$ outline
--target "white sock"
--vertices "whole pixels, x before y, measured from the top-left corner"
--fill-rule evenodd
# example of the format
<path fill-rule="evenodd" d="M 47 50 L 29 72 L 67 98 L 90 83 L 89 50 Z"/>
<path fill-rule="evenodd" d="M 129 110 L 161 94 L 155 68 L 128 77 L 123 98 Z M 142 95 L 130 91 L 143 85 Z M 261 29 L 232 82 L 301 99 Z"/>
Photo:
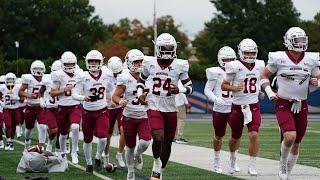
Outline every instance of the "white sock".
<path fill-rule="evenodd" d="M 125 156 L 126 162 L 128 169 L 129 174 L 130 172 L 134 172 L 134 148 L 130 148 L 126 146 Z"/>
<path fill-rule="evenodd" d="M 162 163 L 160 159 L 160 157 L 158 158 L 154 158 L 153 166 L 152 171 L 159 173 L 160 173 L 162 165 Z"/>
<path fill-rule="evenodd" d="M 12 142 L 12 139 L 11 138 L 7 138 L 7 142 Z"/>
<path fill-rule="evenodd" d="M 25 129 L 25 139 L 29 140 L 31 138 L 32 130 L 33 129 Z"/>
<path fill-rule="evenodd" d="M 214 157 L 220 159 L 220 151 L 214 151 Z"/>
<path fill-rule="evenodd" d="M 231 159 L 236 158 L 236 152 L 230 152 L 230 158 L 233 158 Z"/>
<path fill-rule="evenodd" d="M 21 132 L 21 127 L 22 126 L 18 125 L 16 127 L 16 134 L 17 136 L 21 136 L 20 130 Z"/>
<path fill-rule="evenodd" d="M 84 153 L 87 164 L 88 165 L 92 165 L 92 157 L 91 159 L 92 151 L 92 142 L 90 143 L 84 143 L 83 145 Z"/>
<path fill-rule="evenodd" d="M 97 150 L 96 154 L 95 159 L 101 159 L 101 156 L 104 151 L 105 148 L 107 143 L 107 138 L 100 138 L 99 137 L 97 146 Z"/>
<path fill-rule="evenodd" d="M 47 130 L 47 125 L 41 124 L 39 124 L 38 127 L 39 132 L 38 137 L 38 139 L 39 143 L 44 144 L 45 144 L 46 140 Z"/>
<path fill-rule="evenodd" d="M 288 155 L 291 150 L 291 147 L 287 147 L 282 140 L 281 147 L 281 155 L 280 160 L 284 163 L 286 164 L 288 159 Z"/>
<path fill-rule="evenodd" d="M 149 145 L 150 145 L 150 141 L 146 141 L 142 139 L 140 139 L 139 142 L 135 156 L 139 156 L 148 149 Z"/>
<path fill-rule="evenodd" d="M 104 165 L 107 165 L 109 162 L 109 154 L 106 154 L 104 158 Z"/>
<path fill-rule="evenodd" d="M 255 167 L 256 161 L 256 157 L 250 156 L 250 165 L 254 165 Z"/>
<path fill-rule="evenodd" d="M 79 124 L 75 123 L 74 122 L 71 126 L 72 136 L 72 152 L 76 152 L 77 150 L 79 139 Z"/>
<path fill-rule="evenodd" d="M 62 153 L 65 153 L 66 151 L 66 147 L 67 135 L 63 135 L 61 134 L 59 135 L 59 139 L 60 149 Z"/>
<path fill-rule="evenodd" d="M 297 161 L 299 154 L 295 155 L 290 152 L 288 156 L 288 174 L 290 174 L 293 168 Z"/>

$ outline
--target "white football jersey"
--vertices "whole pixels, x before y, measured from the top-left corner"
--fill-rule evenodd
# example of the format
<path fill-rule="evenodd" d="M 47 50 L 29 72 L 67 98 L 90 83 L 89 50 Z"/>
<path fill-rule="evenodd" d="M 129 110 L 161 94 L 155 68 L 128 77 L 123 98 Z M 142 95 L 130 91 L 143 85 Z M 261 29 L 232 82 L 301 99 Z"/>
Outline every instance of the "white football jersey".
<path fill-rule="evenodd" d="M 137 85 L 137 79 L 136 79 L 132 76 L 130 72 L 126 71 L 121 74 L 118 75 L 117 80 L 117 85 L 123 85 L 126 87 L 125 94 L 125 98 L 128 102 L 128 103 L 125 107 L 123 113 L 123 115 L 127 117 L 139 119 L 143 118 L 147 118 L 147 113 L 148 107 L 144 105 L 141 105 L 136 95 L 137 91 L 136 87 Z M 146 92 L 150 91 L 148 89 L 144 89 L 144 92 L 148 93 Z"/>
<path fill-rule="evenodd" d="M 233 95 L 233 103 L 237 105 L 244 105 L 253 104 L 258 102 L 259 91 L 261 90 L 260 83 L 260 74 L 264 68 L 266 66 L 265 65 L 264 61 L 260 60 L 256 60 L 253 67 L 249 68 L 242 62 L 238 60 L 237 60 L 228 63 L 227 62 L 225 66 L 226 72 L 226 77 L 225 79 L 229 82 L 231 82 L 233 86 L 238 86 L 239 84 L 243 84 L 243 91 L 233 92 L 232 97 Z"/>
<path fill-rule="evenodd" d="M 46 108 L 57 108 L 58 104 L 58 97 L 56 96 L 57 97 L 52 97 L 50 94 L 50 92 L 53 82 L 51 79 L 51 74 L 45 74 L 42 79 L 42 85 L 46 87 L 46 89 L 44 93 L 44 97 L 46 104 Z"/>
<path fill-rule="evenodd" d="M 1 84 L 0 87 L 0 91 L 2 94 L 2 99 L 5 104 L 6 108 L 9 109 L 15 109 L 19 108 L 19 106 L 16 100 L 18 96 L 18 93 L 19 89 L 14 87 L 13 86 L 11 90 L 4 84 Z"/>
<path fill-rule="evenodd" d="M 158 63 L 156 57 L 146 56 L 143 62 L 143 72 L 142 72 L 144 76 L 148 77 L 148 81 L 150 81 L 147 86 L 150 86 L 150 91 L 147 97 L 148 104 L 150 109 L 165 112 L 176 112 L 177 108 L 175 102 L 175 95 L 170 93 L 170 84 L 174 84 L 174 85 L 178 86 L 178 80 L 184 80 L 189 78 L 188 73 L 189 65 L 187 60 L 178 59 L 174 59 L 172 63 L 167 67 L 163 69 L 161 67 Z"/>
<path fill-rule="evenodd" d="M 26 99 L 24 102 L 16 101 L 17 104 L 18 102 L 18 106 L 21 107 L 25 107 L 26 105 Z M 18 92 L 19 90 L 22 85 L 23 84 L 16 84 L 15 87 L 16 88 L 18 89 Z"/>
<path fill-rule="evenodd" d="M 76 78 L 82 75 L 81 74 L 79 71 L 76 71 L 72 77 L 61 69 L 51 73 L 51 80 L 53 81 L 52 88 L 53 89 L 57 90 L 65 88 L 68 85 L 70 85 L 74 88 L 76 85 Z M 73 99 L 72 96 L 72 90 L 58 96 L 59 102 L 58 100 L 58 105 L 63 106 L 70 106 L 79 105 L 80 103 L 80 102 Z"/>
<path fill-rule="evenodd" d="M 106 82 L 107 84 L 107 97 L 111 97 L 109 98 L 107 98 L 107 105 L 108 109 L 117 109 L 123 107 L 120 105 L 118 105 L 114 107 L 111 107 L 111 99 L 116 87 L 117 83 L 117 78 L 115 78 L 111 70 L 107 69 L 105 69 L 107 76 L 108 77 Z"/>
<path fill-rule="evenodd" d="M 206 69 L 206 76 L 208 81 L 207 82 L 205 88 L 207 88 L 211 91 L 213 91 L 213 94 L 218 97 L 223 99 L 225 103 L 226 104 L 222 105 L 214 104 L 213 109 L 216 112 L 224 113 L 228 113 L 231 112 L 232 96 L 232 91 L 222 91 L 221 86 L 222 83 L 226 76 L 226 74 L 224 70 L 219 67 L 213 67 Z"/>
<path fill-rule="evenodd" d="M 83 107 L 85 110 L 92 111 L 96 111 L 105 108 L 107 105 L 106 95 L 107 83 L 106 83 L 108 78 L 107 75 L 106 71 L 100 70 L 99 75 L 96 77 L 88 72 L 89 71 L 84 71 L 81 76 L 78 76 L 76 80 L 76 85 L 72 93 L 74 93 L 79 96 L 95 96 L 97 97 L 97 101 L 89 102 L 83 101 Z"/>
<path fill-rule="evenodd" d="M 22 79 L 22 84 L 26 84 L 28 85 L 27 92 L 28 94 L 33 93 L 34 93 L 38 96 L 37 97 L 36 99 L 31 99 L 27 98 L 27 103 L 32 105 L 37 104 L 39 104 L 40 103 L 38 95 L 39 91 L 41 87 L 41 81 L 36 80 L 34 76 L 30 74 L 24 74 L 23 76 L 22 74 L 21 81 Z"/>
<path fill-rule="evenodd" d="M 282 98 L 287 100 L 294 99 L 299 99 L 303 100 L 307 99 L 308 91 L 310 80 L 310 76 L 316 76 L 320 74 L 318 63 L 320 59 L 319 57 L 319 53 L 305 52 L 300 62 L 296 64 L 292 58 L 288 56 L 287 52 L 281 51 L 276 52 L 270 52 L 269 54 L 267 67 L 270 72 L 275 73 L 275 71 L 277 76 L 278 90 L 277 95 Z"/>

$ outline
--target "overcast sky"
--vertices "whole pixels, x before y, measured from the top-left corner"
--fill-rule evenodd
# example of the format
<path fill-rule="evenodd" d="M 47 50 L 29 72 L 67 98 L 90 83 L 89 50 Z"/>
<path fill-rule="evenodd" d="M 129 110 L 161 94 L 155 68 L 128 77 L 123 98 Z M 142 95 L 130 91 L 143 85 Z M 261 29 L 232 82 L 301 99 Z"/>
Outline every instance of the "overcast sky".
<path fill-rule="evenodd" d="M 204 28 L 204 23 L 209 21 L 213 18 L 213 14 L 216 10 L 213 5 L 209 0 L 156 0 L 157 12 L 157 18 L 166 15 L 171 15 L 174 19 L 176 24 L 182 25 L 181 30 L 187 33 L 191 38 L 195 36 L 198 32 Z M 106 24 L 117 23 L 121 19 L 127 17 L 131 20 L 135 18 L 139 20 L 146 25 L 148 24 L 152 24 L 153 20 L 153 6 L 154 0 L 90 0 L 90 4 L 94 6 L 96 14 L 100 16 Z M 320 11 L 320 0 L 292 0 L 297 9 L 301 14 L 300 18 L 306 20 L 312 20 L 316 13 Z"/>

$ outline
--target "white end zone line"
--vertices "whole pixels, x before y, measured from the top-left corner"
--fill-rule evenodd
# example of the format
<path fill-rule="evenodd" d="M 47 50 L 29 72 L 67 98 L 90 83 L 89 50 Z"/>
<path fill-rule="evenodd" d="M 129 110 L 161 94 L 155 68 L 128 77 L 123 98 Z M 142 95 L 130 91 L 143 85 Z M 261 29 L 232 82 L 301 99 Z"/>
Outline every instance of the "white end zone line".
<path fill-rule="evenodd" d="M 72 162 L 68 160 L 68 164 L 72 166 L 81 170 L 86 171 L 86 168 L 77 164 L 73 164 Z M 114 180 L 110 178 L 94 171 L 93 174 L 94 175 L 102 179 L 107 180 Z M 18 140 L 14 139 L 12 140 L 15 141 L 15 142 L 24 146 L 25 146 L 25 143 L 22 142 Z"/>

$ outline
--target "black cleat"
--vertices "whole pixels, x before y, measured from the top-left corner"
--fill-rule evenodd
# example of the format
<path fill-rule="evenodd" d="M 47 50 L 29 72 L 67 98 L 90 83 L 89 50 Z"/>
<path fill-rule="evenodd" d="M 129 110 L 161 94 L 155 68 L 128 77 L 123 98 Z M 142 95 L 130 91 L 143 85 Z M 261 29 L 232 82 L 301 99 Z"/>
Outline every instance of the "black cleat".
<path fill-rule="evenodd" d="M 161 174 L 153 171 L 151 176 L 150 180 L 160 180 L 161 175 L 160 177 L 160 175 Z"/>
<path fill-rule="evenodd" d="M 100 172 L 102 168 L 102 164 L 100 159 L 95 159 L 95 170 L 98 172 Z"/>
<path fill-rule="evenodd" d="M 92 175 L 93 173 L 93 165 L 87 165 L 86 172 L 87 174 Z"/>

